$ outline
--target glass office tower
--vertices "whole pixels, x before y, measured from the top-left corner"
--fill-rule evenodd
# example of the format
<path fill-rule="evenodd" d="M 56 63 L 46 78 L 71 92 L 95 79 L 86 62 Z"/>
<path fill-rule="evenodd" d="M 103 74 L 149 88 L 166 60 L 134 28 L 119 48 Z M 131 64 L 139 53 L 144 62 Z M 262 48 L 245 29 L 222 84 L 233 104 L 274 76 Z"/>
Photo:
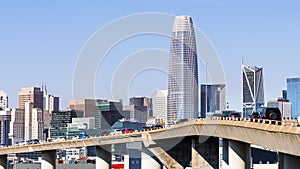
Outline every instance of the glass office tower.
<path fill-rule="evenodd" d="M 295 118 L 300 116 L 300 78 L 288 78 L 287 81 L 287 98 L 292 104 L 292 117 Z"/>
<path fill-rule="evenodd" d="M 242 78 L 243 87 L 242 85 L 243 103 L 243 116 L 245 117 L 249 117 L 251 113 L 256 111 L 260 111 L 259 109 L 264 106 L 264 97 L 263 76 L 263 69 L 255 66 L 248 66 L 242 65 Z"/>
<path fill-rule="evenodd" d="M 168 96 L 167 100 L 168 108 L 168 122 L 170 123 L 178 121 L 182 119 L 198 118 L 198 76 L 197 53 L 195 36 L 193 24 L 191 16 L 176 16 L 175 19 L 171 38 L 169 64 L 168 89 Z"/>
<path fill-rule="evenodd" d="M 207 85 L 203 84 L 202 86 L 201 84 L 201 99 L 200 103 L 201 107 L 201 118 L 209 117 L 208 116 L 208 114 L 211 113 L 222 113 L 220 112 L 226 109 L 226 89 L 225 84 L 217 84 Z"/>

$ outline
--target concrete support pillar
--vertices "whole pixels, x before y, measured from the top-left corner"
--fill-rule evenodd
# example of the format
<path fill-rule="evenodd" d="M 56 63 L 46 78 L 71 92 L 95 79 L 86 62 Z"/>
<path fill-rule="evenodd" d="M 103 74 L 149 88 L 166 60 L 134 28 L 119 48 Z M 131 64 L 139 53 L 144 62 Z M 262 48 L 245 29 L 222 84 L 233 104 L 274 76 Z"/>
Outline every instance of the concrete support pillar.
<path fill-rule="evenodd" d="M 112 159 L 111 150 L 111 145 L 107 145 L 109 146 L 96 146 L 96 169 L 111 169 L 111 157 Z"/>
<path fill-rule="evenodd" d="M 125 155 L 124 156 L 124 169 L 130 169 L 129 166 L 129 155 L 127 154 Z"/>
<path fill-rule="evenodd" d="M 141 169 L 141 162 L 142 164 L 141 155 L 141 151 L 137 149 L 131 149 L 127 150 L 129 151 L 129 168 L 132 169 Z"/>
<path fill-rule="evenodd" d="M 56 150 L 49 150 L 45 151 L 42 151 L 42 158 L 41 165 L 41 169 L 55 169 L 56 167 Z"/>
<path fill-rule="evenodd" d="M 228 150 L 229 143 L 228 139 L 222 139 L 222 160 L 223 160 L 225 164 L 229 165 Z"/>
<path fill-rule="evenodd" d="M 229 163 L 229 167 L 233 169 L 237 168 L 240 169 L 249 169 L 251 168 L 250 164 L 251 152 L 250 145 L 248 144 L 237 141 L 229 140 L 229 158 L 228 156 Z"/>
<path fill-rule="evenodd" d="M 193 137 L 192 140 L 192 169 L 218 169 L 219 167 L 219 138 L 213 137 L 205 137 L 201 136 L 199 137 Z"/>
<path fill-rule="evenodd" d="M 284 169 L 284 153 L 280 153 L 279 151 L 278 156 L 278 163 L 279 161 L 278 165 L 278 169 Z"/>
<path fill-rule="evenodd" d="M 179 140 L 178 144 L 172 145 L 174 146 L 169 149 L 167 149 L 167 153 L 174 159 L 183 167 L 186 168 L 186 167 L 190 167 L 192 160 L 192 151 L 191 147 L 192 141 L 192 137 L 186 137 L 184 138 L 180 138 L 180 142 Z M 170 140 L 166 140 L 168 144 L 172 143 L 172 142 L 174 139 Z"/>
<path fill-rule="evenodd" d="M 0 155 L 0 169 L 7 169 L 7 155 Z"/>
<path fill-rule="evenodd" d="M 159 147 L 152 147 L 154 148 L 149 148 L 149 149 L 160 161 L 165 167 L 166 165 L 166 168 L 171 169 L 184 169 L 184 167 L 183 167 L 173 158 L 166 152 L 161 148 Z"/>
<path fill-rule="evenodd" d="M 279 164 L 278 169 L 298 169 L 300 165 L 300 157 L 295 156 L 287 154 L 281 153 L 279 153 Z"/>
<path fill-rule="evenodd" d="M 154 142 L 153 141 L 149 135 L 144 135 L 143 138 L 143 142 L 144 144 L 148 149 L 166 168 L 175 169 L 182 169 L 186 167 L 189 167 L 191 163 L 191 138 L 174 138 L 170 139 L 158 140 Z"/>
<path fill-rule="evenodd" d="M 150 152 L 147 148 L 143 147 L 141 154 L 142 163 L 141 164 L 141 169 L 149 169 L 147 168 L 156 169 L 163 169 L 163 165 L 155 155 Z"/>

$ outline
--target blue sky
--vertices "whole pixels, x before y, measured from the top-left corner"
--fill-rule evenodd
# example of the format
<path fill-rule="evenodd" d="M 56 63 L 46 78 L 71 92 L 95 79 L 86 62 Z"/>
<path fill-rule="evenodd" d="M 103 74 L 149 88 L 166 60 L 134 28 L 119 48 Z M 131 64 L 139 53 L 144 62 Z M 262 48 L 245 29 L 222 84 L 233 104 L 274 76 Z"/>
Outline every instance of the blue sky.
<path fill-rule="evenodd" d="M 224 68 L 227 85 L 227 98 L 232 108 L 240 110 L 241 106 L 241 60 L 242 56 L 246 65 L 256 65 L 264 68 L 265 100 L 280 97 L 282 89 L 286 89 L 286 77 L 300 77 L 299 60 L 300 14 L 298 1 L 253 1 L 249 2 L 212 0 L 203 1 L 193 0 L 180 1 L 176 0 L 167 0 L 161 1 L 157 0 L 147 1 L 130 0 L 104 2 L 94 1 L 38 1 L 0 2 L 0 44 L 1 76 L 0 89 L 5 90 L 9 95 L 10 102 L 9 107 L 17 107 L 17 93 L 22 87 L 41 86 L 42 82 L 46 82 L 50 93 L 61 97 L 61 108 L 65 109 L 72 98 L 72 81 L 75 64 L 81 49 L 92 34 L 110 22 L 124 16 L 142 12 L 160 12 L 175 15 L 191 15 L 195 26 L 201 30 L 210 40 L 216 49 Z M 97 98 L 111 98 L 107 81 L 114 71 L 112 64 L 118 64 L 124 58 L 136 50 L 147 48 L 160 48 L 169 51 L 169 39 L 164 37 L 148 36 L 134 38 L 124 42 L 114 49 L 108 56 L 109 60 L 106 65 L 101 67 L 103 71 L 99 70 L 95 79 L 96 93 Z M 130 96 L 137 95 L 149 96 L 154 89 L 167 89 L 167 75 L 157 71 L 148 72 L 146 71 L 136 76 L 132 82 L 129 90 Z M 200 81 L 204 82 L 205 78 L 200 74 Z"/>

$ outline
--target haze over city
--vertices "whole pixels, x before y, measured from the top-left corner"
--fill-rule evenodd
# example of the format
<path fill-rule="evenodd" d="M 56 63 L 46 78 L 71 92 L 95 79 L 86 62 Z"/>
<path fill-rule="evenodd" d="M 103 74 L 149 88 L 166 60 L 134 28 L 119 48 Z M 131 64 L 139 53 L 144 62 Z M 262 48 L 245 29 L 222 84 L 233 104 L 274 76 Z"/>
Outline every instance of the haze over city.
<path fill-rule="evenodd" d="M 0 33 L 2 79 L 0 89 L 5 90 L 9 96 L 9 107 L 17 107 L 17 93 L 22 87 L 39 86 L 46 82 L 49 92 L 61 98 L 61 109 L 65 109 L 72 98 L 72 84 L 73 74 L 80 51 L 86 42 L 95 32 L 111 22 L 125 16 L 145 12 L 156 12 L 174 15 L 187 15 L 192 16 L 195 27 L 199 29 L 208 37 L 218 53 L 224 68 L 227 86 L 227 100 L 233 109 L 241 110 L 241 59 L 247 65 L 256 65 L 264 68 L 265 101 L 281 96 L 281 90 L 286 88 L 286 78 L 300 76 L 298 65 L 299 52 L 297 43 L 300 36 L 299 24 L 300 13 L 298 9 L 300 3 L 296 1 L 283 2 L 279 1 L 265 2 L 257 1 L 253 2 L 225 1 L 195 1 L 186 2 L 180 1 L 153 1 L 149 2 L 131 1 L 89 2 L 91 3 L 69 1 L 59 2 L 4 2 L 0 2 L 0 18 L 1 22 Z M 96 92 L 96 98 L 112 98 L 110 90 L 110 81 L 117 67 L 126 57 L 139 50 L 149 48 L 156 48 L 169 51 L 170 43 L 170 38 L 152 35 L 144 35 L 128 39 L 120 43 L 107 54 L 104 61 L 99 67 L 95 80 Z M 129 92 L 129 96 L 150 96 L 152 91 L 156 89 L 167 89 L 167 74 L 157 71 L 146 71 L 139 74 L 132 80 Z M 205 83 L 205 72 L 203 63 L 199 63 L 199 75 L 200 83 Z"/>

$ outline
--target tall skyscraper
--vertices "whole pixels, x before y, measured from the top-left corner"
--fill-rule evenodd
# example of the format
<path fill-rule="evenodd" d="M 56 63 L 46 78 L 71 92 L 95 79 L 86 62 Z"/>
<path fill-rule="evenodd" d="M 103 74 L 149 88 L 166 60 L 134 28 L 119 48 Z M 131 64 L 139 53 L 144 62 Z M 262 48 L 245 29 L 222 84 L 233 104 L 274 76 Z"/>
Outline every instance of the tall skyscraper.
<path fill-rule="evenodd" d="M 207 114 L 205 113 L 215 113 L 219 111 L 220 112 L 226 109 L 226 91 L 225 84 L 214 84 L 212 85 L 201 85 L 201 117 L 203 118 L 207 117 Z"/>
<path fill-rule="evenodd" d="M 287 98 L 292 104 L 292 117 L 295 118 L 300 116 L 300 78 L 288 78 L 287 81 Z"/>
<path fill-rule="evenodd" d="M 8 108 L 8 97 L 7 93 L 6 93 L 2 90 L 0 90 L 0 111 L 1 109 L 4 110 L 6 109 L 4 108 Z"/>
<path fill-rule="evenodd" d="M 156 91 L 155 92 L 153 98 L 154 111 L 153 116 L 154 114 L 155 119 L 160 119 L 164 121 L 165 122 L 167 122 L 167 102 L 168 90 L 158 90 Z"/>
<path fill-rule="evenodd" d="M 255 66 L 248 66 L 242 65 L 242 79 L 243 87 L 242 85 L 243 105 L 243 116 L 248 118 L 250 114 L 255 111 L 259 111 L 258 109 L 264 105 L 264 97 L 263 76 L 263 68 L 259 68 Z"/>
<path fill-rule="evenodd" d="M 33 108 L 39 108 L 43 110 L 43 91 L 38 87 L 32 87 L 28 88 L 22 88 L 20 92 L 18 93 L 19 97 L 19 108 L 25 109 L 25 103 L 29 101 L 29 102 L 33 103 Z"/>
<path fill-rule="evenodd" d="M 183 119 L 197 118 L 199 113 L 198 106 L 199 95 L 198 92 L 198 74 L 197 53 L 195 36 L 193 24 L 191 16 L 176 16 L 175 19 L 171 38 L 169 64 L 168 89 L 168 108 L 168 121 L 171 123 L 178 120 Z"/>

